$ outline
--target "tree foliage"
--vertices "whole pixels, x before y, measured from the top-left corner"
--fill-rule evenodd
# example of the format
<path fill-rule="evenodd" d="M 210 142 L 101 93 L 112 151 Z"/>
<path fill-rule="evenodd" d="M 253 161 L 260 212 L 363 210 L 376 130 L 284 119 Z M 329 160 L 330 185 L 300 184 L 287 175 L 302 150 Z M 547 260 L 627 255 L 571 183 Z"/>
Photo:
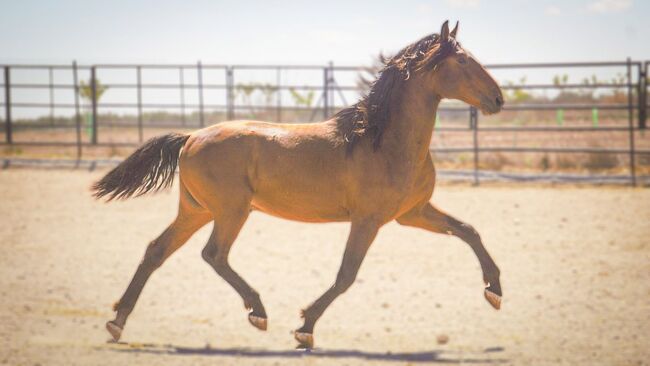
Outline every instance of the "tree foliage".
<path fill-rule="evenodd" d="M 92 79 L 89 79 L 88 83 L 84 82 L 85 81 L 80 81 L 79 91 L 79 95 L 84 99 L 91 103 L 92 103 Z M 96 85 L 96 100 L 99 101 L 103 94 L 107 91 L 108 87 L 104 85 L 102 85 L 99 79 L 95 79 Z"/>

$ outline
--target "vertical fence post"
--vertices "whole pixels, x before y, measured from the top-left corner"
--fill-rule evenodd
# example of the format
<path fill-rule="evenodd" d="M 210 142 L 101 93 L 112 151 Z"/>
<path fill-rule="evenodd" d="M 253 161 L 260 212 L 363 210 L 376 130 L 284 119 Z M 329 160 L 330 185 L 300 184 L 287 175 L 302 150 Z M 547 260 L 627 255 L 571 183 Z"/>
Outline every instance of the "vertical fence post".
<path fill-rule="evenodd" d="M 632 87 L 631 66 L 631 60 L 628 56 L 627 61 L 627 82 L 628 104 L 628 119 L 629 141 L 629 157 L 630 167 L 629 165 L 632 186 L 636 186 L 635 156 L 634 128 L 633 117 Z"/>
<path fill-rule="evenodd" d="M 9 145 L 13 143 L 12 130 L 11 105 L 11 91 L 10 70 L 10 66 L 4 66 L 4 74 L 5 96 L 5 131 L 6 141 Z"/>
<path fill-rule="evenodd" d="M 181 116 L 182 126 L 186 126 L 185 106 L 184 75 L 184 68 L 181 66 L 179 69 L 180 94 L 181 110 Z"/>
<path fill-rule="evenodd" d="M 78 71 L 77 62 L 73 60 L 73 77 L 74 87 L 75 119 L 76 137 L 77 157 L 77 161 L 81 160 L 82 154 L 82 150 L 81 127 L 81 118 L 79 98 L 79 90 Z"/>
<path fill-rule="evenodd" d="M 49 92 L 49 99 L 50 119 L 50 125 L 54 127 L 54 96 L 53 75 L 53 68 L 51 65 L 48 69 L 49 79 L 49 86 L 48 84 Z"/>
<path fill-rule="evenodd" d="M 323 91 L 322 95 L 323 101 L 323 119 L 327 119 L 329 115 L 329 99 L 328 101 L 329 93 L 329 68 L 330 67 L 326 66 L 323 69 Z"/>
<path fill-rule="evenodd" d="M 227 109 L 227 120 L 233 120 L 235 117 L 235 113 L 234 109 L 235 105 L 234 94 L 234 71 L 232 67 L 228 66 L 226 68 L 226 87 Z"/>
<path fill-rule="evenodd" d="M 333 63 L 331 60 L 328 65 L 328 109 L 329 109 L 335 112 L 335 87 L 334 72 Z M 328 116 L 329 118 L 329 112 L 328 114 L 327 118 Z"/>
<path fill-rule="evenodd" d="M 98 133 L 97 129 L 98 123 L 97 118 L 98 120 L 97 107 L 98 103 L 97 92 L 97 88 L 96 67 L 92 65 L 91 70 L 91 92 L 92 114 L 91 141 L 92 145 L 96 145 L 98 141 Z"/>
<path fill-rule="evenodd" d="M 203 92 L 203 83 L 202 66 L 201 61 L 198 61 L 197 64 L 198 89 L 199 97 L 199 124 L 201 128 L 204 127 L 204 115 Z"/>
<path fill-rule="evenodd" d="M 639 101 L 639 129 L 646 129 L 647 111 L 647 87 L 648 89 L 647 80 L 647 71 L 648 62 L 640 64 L 639 71 L 639 93 L 638 97 Z"/>
<path fill-rule="evenodd" d="M 277 101 L 277 105 L 276 118 L 277 122 L 282 122 L 282 110 L 281 91 L 282 93 L 281 84 L 281 70 L 282 70 L 279 66 L 277 69 L 276 80 L 276 84 L 277 92 L 276 90 Z"/>
<path fill-rule="evenodd" d="M 474 185 L 480 185 L 479 172 L 479 150 L 478 145 L 479 147 L 478 136 L 478 113 L 476 107 L 470 106 L 470 127 L 473 131 L 473 146 L 474 168 Z"/>
<path fill-rule="evenodd" d="M 142 91 L 141 70 L 141 66 L 137 66 L 136 70 L 137 76 L 137 106 L 138 112 L 137 110 L 138 116 L 138 133 L 139 143 L 143 143 L 143 126 L 142 103 Z"/>

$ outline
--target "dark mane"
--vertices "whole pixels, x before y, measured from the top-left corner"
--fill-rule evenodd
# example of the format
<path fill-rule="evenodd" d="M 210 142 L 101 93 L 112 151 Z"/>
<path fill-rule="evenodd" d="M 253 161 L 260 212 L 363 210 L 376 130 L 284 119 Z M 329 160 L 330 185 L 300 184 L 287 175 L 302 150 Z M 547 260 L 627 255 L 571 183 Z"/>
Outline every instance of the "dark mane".
<path fill-rule="evenodd" d="M 427 71 L 435 68 L 437 64 L 450 54 L 460 45 L 451 37 L 448 42 L 441 43 L 439 34 L 431 34 L 408 46 L 392 57 L 386 60 L 375 81 L 371 83 L 370 90 L 357 103 L 340 111 L 334 116 L 347 146 L 348 154 L 352 151 L 357 142 L 363 137 L 368 136 L 372 138 L 374 150 L 379 147 L 382 135 L 391 119 L 392 109 L 399 102 L 400 92 L 403 85 L 413 74 L 423 70 Z"/>

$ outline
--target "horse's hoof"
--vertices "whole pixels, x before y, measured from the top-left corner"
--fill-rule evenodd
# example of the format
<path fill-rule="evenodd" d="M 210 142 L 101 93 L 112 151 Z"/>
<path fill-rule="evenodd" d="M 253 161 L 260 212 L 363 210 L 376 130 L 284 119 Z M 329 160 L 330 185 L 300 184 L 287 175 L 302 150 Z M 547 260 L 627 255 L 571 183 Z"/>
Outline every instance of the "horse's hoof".
<path fill-rule="evenodd" d="M 267 330 L 267 318 L 256 316 L 251 313 L 249 313 L 248 318 L 249 322 L 255 327 L 260 330 L 265 331 Z"/>
<path fill-rule="evenodd" d="M 314 345 L 314 340 L 313 335 L 314 334 L 295 331 L 294 333 L 294 337 L 299 343 L 299 345 L 295 348 L 302 349 L 312 349 Z"/>
<path fill-rule="evenodd" d="M 499 310 L 501 305 L 501 296 L 491 291 L 489 287 L 484 290 L 484 294 L 485 298 L 490 304 L 492 306 L 497 310 Z"/>
<path fill-rule="evenodd" d="M 106 328 L 109 333 L 110 333 L 112 337 L 114 342 L 115 342 L 119 341 L 123 329 L 117 325 L 117 324 L 112 321 L 108 321 L 106 324 Z"/>

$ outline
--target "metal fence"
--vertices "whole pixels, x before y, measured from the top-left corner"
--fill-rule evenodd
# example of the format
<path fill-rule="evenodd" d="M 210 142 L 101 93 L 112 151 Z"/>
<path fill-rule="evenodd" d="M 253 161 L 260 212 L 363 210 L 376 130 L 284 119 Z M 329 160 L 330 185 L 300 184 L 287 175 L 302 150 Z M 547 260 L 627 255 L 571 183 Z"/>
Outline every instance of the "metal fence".
<path fill-rule="evenodd" d="M 344 105 L 334 103 L 337 98 L 346 103 L 344 93 L 360 90 L 358 85 L 338 85 L 335 75 L 342 72 L 361 72 L 367 69 L 362 67 L 336 66 L 331 64 L 325 66 L 251 65 L 179 64 L 138 65 L 116 64 L 78 65 L 74 61 L 71 65 L 2 65 L 4 77 L 1 86 L 4 91 L 4 100 L 0 107 L 4 108 L 4 145 L 49 146 L 76 146 L 77 159 L 81 159 L 84 148 L 96 146 L 136 146 L 143 141 L 145 129 L 153 126 L 143 122 L 144 109 L 161 109 L 172 108 L 180 110 L 180 120 L 160 127 L 202 127 L 206 125 L 206 112 L 221 111 L 224 121 L 238 117 L 238 111 L 247 107 L 236 103 L 235 93 L 238 72 L 254 70 L 277 74 L 273 89 L 278 93 L 274 105 L 265 108 L 274 112 L 274 120 L 283 122 L 283 111 L 306 111 L 312 120 L 319 115 L 326 119 Z M 490 69 L 546 69 L 561 68 L 578 69 L 601 68 L 625 68 L 625 78 L 619 82 L 580 84 L 513 84 L 501 86 L 504 90 L 515 89 L 560 90 L 581 89 L 625 89 L 627 98 L 627 103 L 594 104 L 590 103 L 532 103 L 506 104 L 504 111 L 590 110 L 594 108 L 626 112 L 628 125 L 592 127 L 579 126 L 479 126 L 479 115 L 474 107 L 461 106 L 442 106 L 439 111 L 468 111 L 469 119 L 467 125 L 439 127 L 435 131 L 448 132 L 466 132 L 472 134 L 472 146 L 433 149 L 433 153 L 470 153 L 473 157 L 473 171 L 460 174 L 470 175 L 476 184 L 485 176 L 479 167 L 479 157 L 485 153 L 495 153 L 622 154 L 628 155 L 629 164 L 627 180 L 635 186 L 637 181 L 637 156 L 650 154 L 650 150 L 636 147 L 635 135 L 646 128 L 648 102 L 647 91 L 648 86 L 647 73 L 650 61 L 627 61 L 609 62 L 539 63 L 486 65 Z M 628 132 L 627 148 L 480 146 L 480 136 L 483 132 L 508 132 L 517 131 L 535 133 L 572 132 Z M 14 130 L 19 124 L 12 117 L 12 112 L 19 109 L 49 109 L 52 114 L 54 109 L 73 110 L 75 136 L 74 141 L 49 140 L 44 137 L 35 141 L 15 141 Z M 138 140 L 131 142 L 103 142 L 99 133 L 102 123 L 100 109 L 127 108 L 135 109 L 137 118 L 134 126 L 138 132 Z M 82 138 L 83 123 L 80 103 L 81 73 L 89 74 L 90 106 L 92 116 L 89 139 Z M 284 70 L 306 70 L 323 74 L 319 85 L 289 84 L 280 79 Z M 300 106 L 283 103 L 282 91 L 301 90 L 318 92 L 319 99 L 315 106 Z M 181 90 L 177 103 L 143 103 L 143 90 Z M 100 102 L 98 96 L 100 87 L 114 89 L 135 90 L 135 100 L 128 102 Z M 177 83 L 143 83 L 142 70 L 162 70 L 178 70 Z M 135 82 L 99 84 L 97 75 L 110 70 L 130 70 L 135 72 Z M 12 101 L 12 93 L 20 89 L 37 89 L 49 91 L 49 102 Z M 33 70 L 48 71 L 49 83 L 12 82 L 12 73 L 17 70 L 29 71 Z M 65 70 L 72 73 L 72 83 L 55 83 L 52 76 L 54 70 Z M 74 96 L 73 101 L 68 103 L 54 102 L 55 90 L 70 90 Z M 220 104 L 206 100 L 205 93 L 214 90 L 225 92 L 225 97 Z M 203 75 L 207 72 L 223 74 L 223 82 L 206 82 Z M 198 123 L 188 124 L 185 117 L 190 110 L 198 114 Z M 196 102 L 186 102 L 187 91 L 195 92 Z M 190 69 L 196 76 L 195 80 L 187 80 L 184 73 Z"/>

